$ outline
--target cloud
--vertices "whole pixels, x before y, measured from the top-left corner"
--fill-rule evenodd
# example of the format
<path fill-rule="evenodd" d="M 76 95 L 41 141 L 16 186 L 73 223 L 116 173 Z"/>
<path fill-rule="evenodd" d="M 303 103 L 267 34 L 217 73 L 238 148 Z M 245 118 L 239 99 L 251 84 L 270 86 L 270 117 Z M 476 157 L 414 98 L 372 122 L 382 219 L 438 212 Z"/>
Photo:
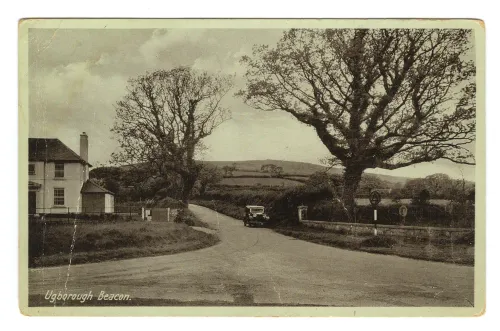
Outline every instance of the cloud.
<path fill-rule="evenodd" d="M 47 137 L 57 137 L 70 145 L 74 150 L 78 152 L 78 135 L 83 131 L 87 132 L 94 142 L 104 142 L 100 148 L 94 148 L 90 150 L 90 160 L 103 162 L 115 148 L 109 129 L 113 123 L 114 113 L 113 105 L 123 94 L 126 84 L 126 78 L 118 75 L 105 77 L 94 74 L 90 71 L 91 64 L 87 62 L 78 62 L 40 72 L 33 76 L 30 82 L 30 89 L 34 94 L 30 99 L 30 136 Z"/>

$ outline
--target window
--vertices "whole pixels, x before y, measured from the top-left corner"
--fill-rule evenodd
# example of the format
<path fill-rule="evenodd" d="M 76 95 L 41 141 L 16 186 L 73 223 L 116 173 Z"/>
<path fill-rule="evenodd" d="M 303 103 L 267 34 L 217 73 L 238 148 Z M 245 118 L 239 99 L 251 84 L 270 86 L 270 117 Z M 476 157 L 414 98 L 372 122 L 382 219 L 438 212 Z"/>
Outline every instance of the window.
<path fill-rule="evenodd" d="M 63 178 L 64 176 L 64 163 L 55 163 L 55 177 L 58 178 Z"/>
<path fill-rule="evenodd" d="M 64 206 L 65 201 L 64 200 L 64 188 L 54 188 L 54 205 L 57 206 Z"/>
<path fill-rule="evenodd" d="M 35 175 L 35 164 L 30 164 L 28 165 L 29 169 L 29 175 Z"/>

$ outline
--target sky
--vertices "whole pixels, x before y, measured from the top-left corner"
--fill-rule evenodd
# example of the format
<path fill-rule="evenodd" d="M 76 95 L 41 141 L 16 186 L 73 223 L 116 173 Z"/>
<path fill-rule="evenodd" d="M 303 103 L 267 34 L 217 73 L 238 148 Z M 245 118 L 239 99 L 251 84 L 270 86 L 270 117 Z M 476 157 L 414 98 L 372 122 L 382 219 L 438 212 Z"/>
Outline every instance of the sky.
<path fill-rule="evenodd" d="M 117 150 L 117 143 L 109 129 L 113 126 L 115 114 L 114 104 L 125 95 L 128 79 L 159 69 L 168 69 L 178 66 L 190 66 L 196 69 L 217 73 L 235 75 L 235 87 L 224 99 L 224 106 L 231 110 L 232 118 L 220 126 L 203 143 L 208 147 L 202 159 L 213 161 L 271 159 L 318 163 L 330 154 L 312 129 L 294 119 L 291 115 L 279 111 L 267 112 L 253 109 L 233 94 L 244 86 L 243 76 L 245 69 L 239 61 L 243 55 L 250 55 L 254 44 L 276 45 L 284 30 L 274 29 L 62 29 L 29 29 L 29 137 L 58 138 L 78 154 L 80 132 L 86 132 L 89 137 L 89 162 L 95 166 L 109 163 L 111 153 Z M 390 171 L 377 168 L 368 172 L 407 177 L 422 177 L 435 173 L 445 173 L 454 178 L 474 179 L 474 167 L 455 164 L 448 161 L 441 160 L 431 163 L 424 163 Z"/>

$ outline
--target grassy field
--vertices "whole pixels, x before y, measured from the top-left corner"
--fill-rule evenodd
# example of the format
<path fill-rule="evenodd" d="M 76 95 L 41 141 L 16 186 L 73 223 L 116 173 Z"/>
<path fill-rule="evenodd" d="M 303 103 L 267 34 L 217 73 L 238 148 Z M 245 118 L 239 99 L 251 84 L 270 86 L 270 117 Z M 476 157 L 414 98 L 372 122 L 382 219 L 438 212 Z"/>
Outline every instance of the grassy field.
<path fill-rule="evenodd" d="M 320 165 L 302 162 L 289 161 L 279 160 L 250 160 L 246 161 L 203 161 L 206 163 L 221 168 L 225 166 L 231 166 L 234 164 L 236 164 L 238 171 L 253 172 L 260 172 L 262 166 L 268 164 L 273 164 L 277 166 L 281 166 L 283 168 L 283 172 L 288 174 L 309 175 L 315 172 L 324 170 L 326 168 L 324 166 Z"/>
<path fill-rule="evenodd" d="M 203 248 L 216 244 L 219 240 L 217 236 L 192 229 L 191 227 L 184 223 L 149 222 L 137 221 L 131 221 L 92 223 L 82 221 L 74 224 L 41 223 L 37 224 L 30 224 L 29 233 L 30 248 L 29 253 L 29 267 L 43 267 L 69 264 L 71 258 L 71 264 L 79 264 L 93 262 L 149 256 L 171 254 Z M 200 221 L 197 225 L 203 225 Z"/>
<path fill-rule="evenodd" d="M 305 226 L 298 225 L 293 227 L 279 227 L 274 229 L 276 232 L 299 239 L 320 244 L 329 246 L 380 254 L 395 255 L 409 258 L 434 261 L 468 265 L 474 266 L 474 243 L 454 242 L 450 241 L 407 238 L 380 236 L 374 237 L 369 235 L 361 236 L 346 235 L 343 231 L 335 231 L 310 228 Z"/>
<path fill-rule="evenodd" d="M 220 183 L 221 185 L 238 186 L 276 186 L 291 187 L 295 186 L 302 185 L 302 183 L 297 181 L 283 178 L 258 178 L 244 177 L 242 178 L 224 178 Z"/>
<path fill-rule="evenodd" d="M 237 175 L 254 175 L 260 173 L 261 167 L 266 164 L 273 164 L 282 167 L 283 173 L 287 176 L 292 176 L 296 175 L 301 176 L 308 176 L 316 172 L 327 170 L 327 167 L 317 164 L 301 162 L 278 160 L 250 160 L 246 161 L 204 161 L 202 162 L 219 168 L 236 164 L 237 170 L 232 174 Z M 377 174 L 373 174 L 381 179 L 394 184 L 397 183 L 404 184 L 409 178 L 396 176 Z M 342 175 L 342 168 L 331 168 L 328 172 L 332 174 Z M 370 174 L 369 170 L 366 174 Z"/>

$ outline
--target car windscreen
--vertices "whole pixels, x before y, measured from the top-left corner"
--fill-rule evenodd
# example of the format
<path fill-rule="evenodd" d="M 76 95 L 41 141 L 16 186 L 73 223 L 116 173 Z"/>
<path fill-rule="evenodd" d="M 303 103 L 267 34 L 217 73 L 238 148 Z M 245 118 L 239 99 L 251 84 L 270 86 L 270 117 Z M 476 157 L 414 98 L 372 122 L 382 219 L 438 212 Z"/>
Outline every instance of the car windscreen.
<path fill-rule="evenodd" d="M 250 211 L 251 213 L 256 214 L 260 214 L 264 213 L 264 208 L 252 208 Z"/>

